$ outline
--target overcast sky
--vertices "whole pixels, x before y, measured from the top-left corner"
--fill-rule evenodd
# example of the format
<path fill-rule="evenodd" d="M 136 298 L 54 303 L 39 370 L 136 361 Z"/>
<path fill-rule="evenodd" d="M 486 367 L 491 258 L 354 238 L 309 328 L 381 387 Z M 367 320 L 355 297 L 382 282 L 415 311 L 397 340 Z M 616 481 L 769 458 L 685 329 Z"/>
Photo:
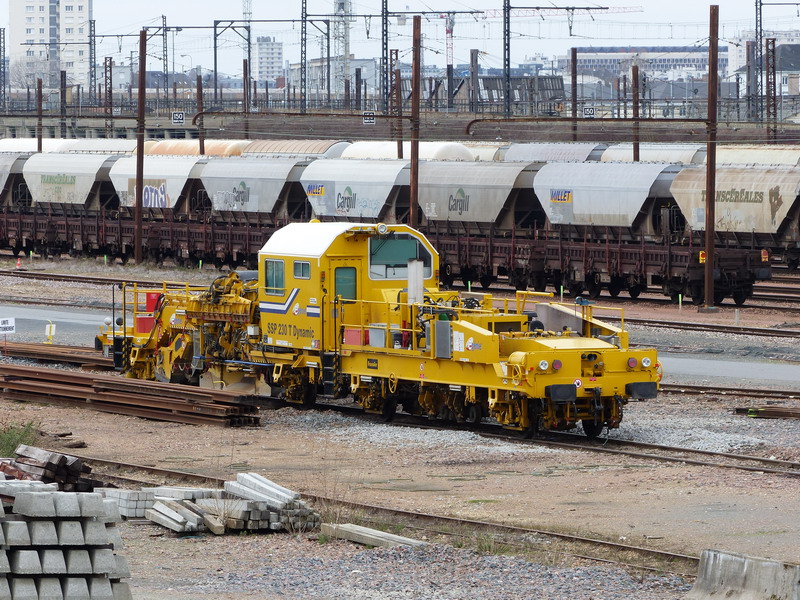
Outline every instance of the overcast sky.
<path fill-rule="evenodd" d="M 565 54 L 571 46 L 638 45 L 706 45 L 708 35 L 709 2 L 693 0 L 616 0 L 604 3 L 564 1 L 526 2 L 522 0 L 512 0 L 512 6 L 604 6 L 642 10 L 636 12 L 594 13 L 593 18 L 576 15 L 570 32 L 567 16 L 547 16 L 543 19 L 515 17 L 512 23 L 512 62 L 516 64 L 535 54 Z M 215 20 L 241 19 L 241 0 L 195 0 L 136 0 L 127 4 L 114 0 L 93 0 L 97 33 L 108 36 L 98 42 L 97 57 L 112 56 L 116 62 L 127 64 L 132 51 L 138 48 L 138 38 L 115 36 L 135 34 L 144 26 L 161 26 L 161 15 L 166 15 L 168 27 L 211 26 Z M 454 37 L 454 63 L 469 63 L 470 49 L 476 48 L 482 52 L 480 60 L 484 67 L 502 67 L 502 22 L 500 18 L 484 18 L 462 14 L 457 16 Z M 178 72 L 199 65 L 211 69 L 213 40 L 210 29 L 185 30 L 169 34 L 169 54 Z M 721 45 L 741 31 L 754 28 L 755 0 L 723 0 L 717 3 L 720 7 L 720 29 Z M 503 0 L 389 0 L 391 11 L 438 11 L 501 10 Z M 357 17 L 351 27 L 351 52 L 361 59 L 380 55 L 380 18 Z M 270 35 L 284 42 L 284 57 L 293 62 L 299 60 L 299 23 L 253 23 L 253 36 Z M 423 19 L 426 52 L 424 61 L 429 64 L 445 65 L 444 20 L 433 14 Z M 300 0 L 252 0 L 254 19 L 299 19 Z M 242 41 L 235 33 L 230 32 L 220 37 L 220 69 L 234 75 L 241 73 Z M 765 28 L 791 29 L 800 27 L 797 7 L 763 6 Z M 411 20 L 400 26 L 394 18 L 390 21 L 390 47 L 399 48 L 401 60 L 410 60 Z M 381 0 L 353 0 L 353 11 L 361 15 L 380 13 Z M 313 26 L 309 26 L 308 56 L 313 59 L 321 55 L 321 35 Z M 308 0 L 309 14 L 327 15 L 333 10 L 334 0 Z M 7 27 L 9 3 L 23 0 L 0 0 L 0 27 Z M 162 51 L 161 37 L 150 42 L 149 54 L 160 58 Z M 150 68 L 159 68 L 154 59 Z"/>

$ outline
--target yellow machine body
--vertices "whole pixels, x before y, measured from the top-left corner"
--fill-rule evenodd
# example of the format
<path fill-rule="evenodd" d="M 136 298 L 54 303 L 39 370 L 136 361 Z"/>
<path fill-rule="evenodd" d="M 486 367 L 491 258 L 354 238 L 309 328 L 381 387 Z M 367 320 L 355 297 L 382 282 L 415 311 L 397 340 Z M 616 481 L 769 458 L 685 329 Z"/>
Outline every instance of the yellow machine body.
<path fill-rule="evenodd" d="M 98 344 L 115 353 L 119 367 L 130 376 L 184 382 L 263 395 L 280 395 L 289 401 L 310 404 L 320 392 L 337 398 L 351 394 L 365 409 L 391 418 L 399 403 L 408 412 L 446 419 L 477 421 L 487 416 L 510 428 L 531 431 L 542 429 L 569 429 L 581 422 L 587 435 L 596 435 L 605 427 L 618 427 L 627 401 L 656 397 L 659 376 L 655 349 L 630 349 L 623 318 L 618 328 L 595 318 L 596 306 L 553 304 L 546 293 L 518 292 L 513 300 L 498 301 L 490 295 L 439 290 L 438 254 L 423 234 L 403 225 L 310 222 L 290 225 L 274 233 L 259 254 L 258 275 L 230 273 L 207 288 L 145 290 L 134 287 L 126 297 L 125 326 L 101 333 Z"/>

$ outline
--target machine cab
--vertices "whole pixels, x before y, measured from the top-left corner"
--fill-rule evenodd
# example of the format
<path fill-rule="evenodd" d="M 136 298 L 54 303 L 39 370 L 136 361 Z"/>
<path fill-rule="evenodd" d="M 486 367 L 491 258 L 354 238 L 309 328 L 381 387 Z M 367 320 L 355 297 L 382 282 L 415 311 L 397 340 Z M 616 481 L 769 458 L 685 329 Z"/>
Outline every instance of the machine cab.
<path fill-rule="evenodd" d="M 343 307 L 337 303 L 348 304 L 348 314 L 360 309 L 365 324 L 398 321 L 400 315 L 392 315 L 390 306 L 386 302 L 408 302 L 409 269 L 416 270 L 422 289 L 436 289 L 438 284 L 438 254 L 423 235 L 404 225 L 333 223 L 310 222 L 292 224 L 274 233 L 259 253 L 259 297 L 261 343 L 277 352 L 282 349 L 329 350 L 336 347 L 337 323 Z"/>

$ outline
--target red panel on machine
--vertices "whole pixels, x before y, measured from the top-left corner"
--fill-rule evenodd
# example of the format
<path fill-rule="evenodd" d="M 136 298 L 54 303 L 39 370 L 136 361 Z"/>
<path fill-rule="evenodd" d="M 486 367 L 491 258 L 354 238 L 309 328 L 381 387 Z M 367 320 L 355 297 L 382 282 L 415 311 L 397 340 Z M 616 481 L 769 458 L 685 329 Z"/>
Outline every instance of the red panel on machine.
<path fill-rule="evenodd" d="M 135 329 L 137 334 L 146 334 L 152 331 L 154 327 L 155 317 L 151 316 L 141 315 L 136 315 L 135 320 Z"/>
<path fill-rule="evenodd" d="M 147 292 L 146 295 L 145 312 L 154 312 L 157 306 L 158 300 L 161 295 L 159 292 Z"/>

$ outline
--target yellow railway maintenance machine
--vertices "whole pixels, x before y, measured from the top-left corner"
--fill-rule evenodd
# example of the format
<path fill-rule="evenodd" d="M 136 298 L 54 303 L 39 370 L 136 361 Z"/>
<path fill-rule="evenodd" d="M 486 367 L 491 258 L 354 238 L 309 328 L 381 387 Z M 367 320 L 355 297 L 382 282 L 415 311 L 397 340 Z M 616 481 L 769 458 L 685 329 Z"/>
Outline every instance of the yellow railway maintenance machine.
<path fill-rule="evenodd" d="M 581 421 L 586 435 L 597 436 L 605 426 L 618 427 L 628 400 L 655 398 L 659 379 L 655 349 L 628 349 L 628 332 L 595 319 L 592 306 L 556 304 L 533 292 L 517 292 L 516 299 L 499 302 L 487 294 L 440 291 L 438 254 L 422 233 L 403 225 L 310 222 L 291 224 L 273 234 L 259 254 L 259 273 L 232 273 L 219 277 L 209 288 L 145 289 L 135 286 L 125 290 L 124 316 L 98 336 L 98 345 L 115 354 L 115 365 L 129 377 L 188 383 L 261 395 L 278 395 L 290 401 L 311 405 L 319 392 L 341 398 L 349 394 L 368 411 L 391 417 L 400 403 L 410 413 L 475 422 L 490 416 L 508 428 L 526 431 L 573 428 Z"/>

